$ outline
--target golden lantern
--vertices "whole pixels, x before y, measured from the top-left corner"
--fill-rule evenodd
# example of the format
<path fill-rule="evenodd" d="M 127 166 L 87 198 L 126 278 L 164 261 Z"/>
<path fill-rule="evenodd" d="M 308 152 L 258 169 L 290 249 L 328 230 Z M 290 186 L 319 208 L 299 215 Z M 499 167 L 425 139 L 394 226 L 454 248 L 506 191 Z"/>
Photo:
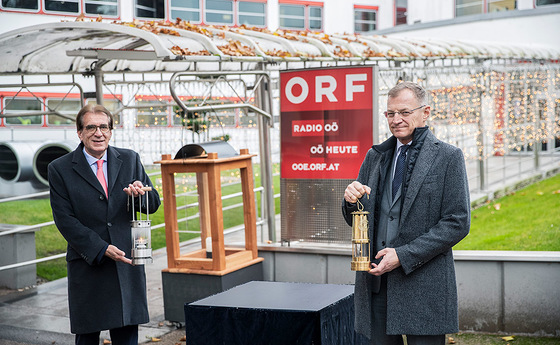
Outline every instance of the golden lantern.
<path fill-rule="evenodd" d="M 368 234 L 368 219 L 367 219 L 369 212 L 364 210 L 363 204 L 358 200 L 357 202 L 358 210 L 351 213 L 353 217 L 352 222 L 352 252 L 351 271 L 370 271 L 370 242 Z"/>

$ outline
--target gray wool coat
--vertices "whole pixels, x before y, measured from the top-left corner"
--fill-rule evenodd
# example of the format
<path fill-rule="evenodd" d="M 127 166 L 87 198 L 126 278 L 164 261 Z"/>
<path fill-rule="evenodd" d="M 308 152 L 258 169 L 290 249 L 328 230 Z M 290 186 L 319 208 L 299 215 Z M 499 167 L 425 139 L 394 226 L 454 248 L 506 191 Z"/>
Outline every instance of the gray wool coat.
<path fill-rule="evenodd" d="M 140 161 L 138 154 L 133 151 L 109 146 L 107 151 L 108 175 L 108 199 L 83 154 L 83 143 L 77 149 L 53 161 L 48 168 L 51 205 L 55 224 L 68 243 L 67 249 L 68 293 L 71 328 L 72 333 L 81 334 L 145 323 L 149 321 L 146 291 L 146 279 L 143 265 L 135 266 L 120 262 L 116 262 L 102 255 L 102 251 L 108 244 L 112 244 L 125 252 L 130 259 L 132 246 L 130 221 L 132 213 L 127 210 L 128 197 L 122 189 L 137 179 L 145 185 L 153 186 Z M 157 192 L 154 188 L 149 197 L 149 212 L 154 212 L 159 208 L 160 200 Z M 145 198 L 143 208 L 145 213 Z"/>
<path fill-rule="evenodd" d="M 401 266 L 387 274 L 387 334 L 433 335 L 458 332 L 458 312 L 457 291 L 452 247 L 468 234 L 470 226 L 470 207 L 468 183 L 463 155 L 460 149 L 437 139 L 426 127 L 415 129 L 413 144 L 407 159 L 407 167 L 404 179 L 400 222 L 395 247 Z M 385 181 L 390 182 L 387 172 L 392 160 L 397 138 L 393 136 L 386 141 L 371 148 L 368 152 L 359 172 L 358 181 L 372 188 L 369 199 L 362 197 L 361 201 L 369 214 L 370 239 L 374 239 L 377 226 L 376 219 Z M 373 317 L 370 306 L 376 277 L 366 272 L 357 272 L 355 286 L 355 327 L 358 332 L 370 337 Z M 347 223 L 351 224 L 351 214 L 356 206 L 343 201 L 342 211 Z M 376 254 L 372 249 L 372 259 Z"/>

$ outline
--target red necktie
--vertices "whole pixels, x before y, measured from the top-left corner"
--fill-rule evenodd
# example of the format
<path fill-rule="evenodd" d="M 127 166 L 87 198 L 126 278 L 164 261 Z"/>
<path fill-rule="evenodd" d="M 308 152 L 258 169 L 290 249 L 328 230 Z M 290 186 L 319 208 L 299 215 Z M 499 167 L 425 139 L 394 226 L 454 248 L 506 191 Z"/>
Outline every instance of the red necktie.
<path fill-rule="evenodd" d="M 103 160 L 99 160 L 95 163 L 97 163 L 97 175 L 96 173 L 97 178 L 101 184 L 104 190 L 107 197 L 108 197 L 107 186 L 105 178 L 103 171 Z"/>

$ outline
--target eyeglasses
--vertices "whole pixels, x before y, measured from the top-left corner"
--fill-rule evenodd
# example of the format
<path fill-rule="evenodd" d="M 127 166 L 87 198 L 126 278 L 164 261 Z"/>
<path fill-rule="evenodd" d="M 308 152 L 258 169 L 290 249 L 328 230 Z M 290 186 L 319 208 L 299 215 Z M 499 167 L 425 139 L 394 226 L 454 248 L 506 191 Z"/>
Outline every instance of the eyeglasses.
<path fill-rule="evenodd" d="M 107 124 L 104 124 L 100 125 L 88 125 L 84 127 L 85 131 L 89 134 L 92 134 L 96 132 L 98 128 L 103 133 L 108 133 L 111 129 Z"/>
<path fill-rule="evenodd" d="M 401 115 L 402 117 L 406 117 L 410 116 L 413 112 L 424 107 L 426 107 L 426 105 L 423 105 L 411 110 L 397 111 L 385 111 L 384 114 L 387 118 L 394 118 L 394 117 L 397 113 Z"/>

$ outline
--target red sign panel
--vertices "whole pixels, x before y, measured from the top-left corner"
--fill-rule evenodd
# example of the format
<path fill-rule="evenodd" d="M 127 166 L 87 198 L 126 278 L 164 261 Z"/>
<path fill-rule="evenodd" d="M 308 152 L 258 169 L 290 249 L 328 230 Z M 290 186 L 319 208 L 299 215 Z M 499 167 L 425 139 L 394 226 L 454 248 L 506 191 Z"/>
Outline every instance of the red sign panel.
<path fill-rule="evenodd" d="M 280 72 L 281 96 L 281 177 L 291 179 L 355 179 L 365 155 L 373 142 L 373 115 L 374 111 L 373 96 L 373 67 L 346 67 L 342 68 L 314 69 Z"/>

